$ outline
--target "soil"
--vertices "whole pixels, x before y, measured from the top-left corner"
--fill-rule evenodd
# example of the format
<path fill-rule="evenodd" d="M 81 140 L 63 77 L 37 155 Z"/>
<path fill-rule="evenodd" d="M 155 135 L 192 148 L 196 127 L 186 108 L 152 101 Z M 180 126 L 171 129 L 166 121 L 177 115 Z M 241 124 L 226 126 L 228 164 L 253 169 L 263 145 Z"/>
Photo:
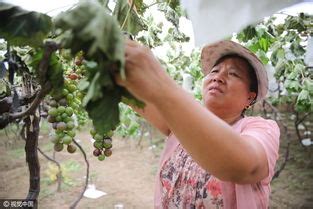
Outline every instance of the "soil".
<path fill-rule="evenodd" d="M 103 161 L 99 161 L 91 155 L 93 150 L 89 133 L 85 132 L 81 132 L 76 138 L 84 148 L 90 165 L 90 183 L 95 184 L 96 189 L 106 192 L 108 194 L 96 199 L 82 198 L 77 207 L 80 209 L 96 208 L 105 209 L 114 209 L 114 205 L 122 204 L 124 209 L 153 209 L 154 180 L 157 169 L 159 154 L 161 149 L 158 146 L 153 149 L 149 140 L 143 140 L 138 147 L 138 140 L 113 137 L 113 155 Z M 307 159 L 312 157 L 313 152 L 312 147 L 305 149 L 295 141 L 291 143 L 289 160 L 285 168 L 281 173 L 279 177 L 272 182 L 271 208 L 275 209 L 294 208 L 302 208 L 304 209 L 313 208 L 313 169 L 312 162 Z M 46 158 L 39 154 L 41 166 L 41 191 L 39 197 L 39 208 L 60 209 L 70 207 L 71 203 L 77 199 L 83 188 L 86 176 L 86 165 L 82 153 L 78 151 L 72 155 L 63 150 L 55 155 L 56 160 L 66 167 L 65 176 L 61 192 L 57 192 L 57 183 L 49 180 L 48 172 L 53 174 L 52 164 Z M 7 138 L 4 132 L 0 132 L 0 153 L 1 157 L 0 166 L 0 198 L 19 198 L 23 199 L 27 195 L 29 182 L 28 168 L 25 161 L 24 144 L 23 140 L 12 137 Z M 53 156 L 53 150 L 52 143 L 48 140 L 48 135 L 44 133 L 39 140 L 39 146 L 49 157 Z M 279 164 L 283 163 L 286 143 L 282 141 L 281 146 L 281 156 Z"/>

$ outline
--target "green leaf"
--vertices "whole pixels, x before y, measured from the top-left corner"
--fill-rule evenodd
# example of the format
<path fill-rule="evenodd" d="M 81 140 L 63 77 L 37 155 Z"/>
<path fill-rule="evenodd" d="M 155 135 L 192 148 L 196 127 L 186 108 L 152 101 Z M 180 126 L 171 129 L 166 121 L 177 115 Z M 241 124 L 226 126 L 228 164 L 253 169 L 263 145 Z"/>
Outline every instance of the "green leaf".
<path fill-rule="evenodd" d="M 309 95 L 309 91 L 308 91 L 304 89 L 299 93 L 298 97 L 298 101 L 302 100 L 306 101 L 309 100 L 310 96 Z"/>
<path fill-rule="evenodd" d="M 138 33 L 139 32 L 146 29 L 147 27 L 141 19 L 137 14 L 134 9 L 134 7 L 132 10 L 130 5 L 129 5 L 127 0 L 119 0 L 117 2 L 113 12 L 113 15 L 116 17 L 122 28 L 122 30 L 126 31 L 133 35 L 137 35 Z"/>
<path fill-rule="evenodd" d="M 144 3 L 143 0 L 134 0 L 135 2 L 135 8 L 137 12 L 141 15 L 143 15 L 143 14 L 145 11 L 147 7 Z"/>
<path fill-rule="evenodd" d="M 176 11 L 180 5 L 180 1 L 178 0 L 165 0 L 169 6 L 171 8 Z"/>
<path fill-rule="evenodd" d="M 179 22 L 180 14 L 178 13 L 173 9 L 165 3 L 158 5 L 158 9 L 163 12 L 164 12 L 165 17 L 168 21 L 172 23 L 174 27 L 178 29 L 179 25 Z"/>
<path fill-rule="evenodd" d="M 313 80 L 309 78 L 307 78 L 303 80 L 304 88 L 309 92 L 310 92 L 311 95 L 313 95 Z"/>
<path fill-rule="evenodd" d="M 269 61 L 269 58 L 267 57 L 265 52 L 261 50 L 259 50 L 256 54 L 265 66 Z"/>
<path fill-rule="evenodd" d="M 64 87 L 63 68 L 62 63 L 61 65 L 60 61 L 55 52 L 53 52 L 50 58 L 49 62 L 48 73 L 47 71 L 48 80 L 51 82 L 53 90 L 57 92 L 61 92 Z"/>
<path fill-rule="evenodd" d="M 42 13 L 36 12 L 27 11 L 17 6 L 11 5 L 6 3 L 0 2 L 0 38 L 6 39 L 11 45 L 22 46 L 28 45 L 31 46 L 38 46 L 42 45 L 43 40 L 47 35 L 50 31 L 52 26 L 51 17 Z"/>
<path fill-rule="evenodd" d="M 260 38 L 258 44 L 259 42 L 260 47 L 263 51 L 267 52 L 270 45 L 269 41 L 268 40 L 264 38 Z"/>
<path fill-rule="evenodd" d="M 107 59 L 112 62 L 117 63 L 120 70 L 124 70 L 124 37 L 115 18 L 109 15 L 101 5 L 95 2 L 82 2 L 73 9 L 56 17 L 55 22 L 56 27 L 68 32 L 72 35 L 62 37 L 62 42 L 65 48 L 70 48 L 73 56 L 81 50 L 83 50 L 87 60 L 88 58 L 103 57 L 100 59 Z"/>
<path fill-rule="evenodd" d="M 101 97 L 102 96 L 101 91 L 101 86 L 97 83 L 99 82 L 100 72 L 97 72 L 95 76 L 94 76 L 92 81 L 91 82 L 86 95 L 83 100 L 82 106 L 86 106 L 90 100 L 95 100 Z"/>
<path fill-rule="evenodd" d="M 108 5 L 110 0 L 98 0 L 98 1 L 102 6 L 103 4 L 103 7 L 108 11 L 106 12 L 111 13 L 112 12 Z"/>
<path fill-rule="evenodd" d="M 238 36 L 238 40 L 243 41 L 241 42 L 246 42 L 257 36 L 257 32 L 256 31 L 255 26 L 250 25 L 248 26 L 241 31 L 243 32 L 240 32 Z"/>
<path fill-rule="evenodd" d="M 101 90 L 103 91 L 103 95 L 101 99 L 94 101 L 89 101 L 86 107 L 89 117 L 93 120 L 93 124 L 96 130 L 99 134 L 104 134 L 111 130 L 116 128 L 116 127 L 119 123 L 119 110 L 118 105 L 121 99 L 119 90 Z"/>
<path fill-rule="evenodd" d="M 301 88 L 301 87 L 298 81 L 292 80 L 286 80 L 285 82 L 285 86 L 288 92 L 290 93 L 299 91 Z"/>
<path fill-rule="evenodd" d="M 294 55 L 298 57 L 299 56 L 300 56 L 304 55 L 305 51 L 303 47 L 300 44 L 301 39 L 297 37 L 298 38 L 294 38 L 294 42 L 293 40 L 290 46 L 290 48 Z"/>

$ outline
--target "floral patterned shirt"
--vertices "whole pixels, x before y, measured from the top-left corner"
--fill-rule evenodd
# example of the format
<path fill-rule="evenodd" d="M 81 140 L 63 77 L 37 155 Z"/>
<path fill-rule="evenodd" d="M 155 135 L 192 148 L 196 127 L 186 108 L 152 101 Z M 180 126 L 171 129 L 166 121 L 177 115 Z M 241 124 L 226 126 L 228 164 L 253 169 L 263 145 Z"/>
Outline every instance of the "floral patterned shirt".
<path fill-rule="evenodd" d="M 186 209 L 219 209 L 223 208 L 223 199 L 220 181 L 202 168 L 194 161 L 181 145 L 178 145 L 172 156 L 165 162 L 160 172 L 160 180 L 163 188 L 161 196 L 162 200 L 162 208 L 165 209 L 173 208 Z"/>

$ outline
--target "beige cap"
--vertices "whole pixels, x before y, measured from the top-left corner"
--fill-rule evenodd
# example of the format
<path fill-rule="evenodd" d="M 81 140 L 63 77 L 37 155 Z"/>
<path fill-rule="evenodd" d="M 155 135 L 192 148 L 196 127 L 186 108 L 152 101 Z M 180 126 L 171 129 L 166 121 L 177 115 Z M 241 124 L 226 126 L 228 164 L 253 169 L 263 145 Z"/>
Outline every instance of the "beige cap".
<path fill-rule="evenodd" d="M 232 41 L 225 40 L 221 41 L 205 46 L 202 50 L 201 55 L 201 60 L 202 70 L 205 75 L 212 69 L 219 59 L 227 55 L 234 54 L 238 55 L 246 59 L 251 64 L 255 71 L 257 79 L 258 85 L 258 94 L 256 100 L 257 101 L 264 99 L 267 93 L 268 89 L 268 79 L 267 75 L 266 70 L 262 62 L 257 58 L 255 54 L 248 49 L 237 43 Z"/>

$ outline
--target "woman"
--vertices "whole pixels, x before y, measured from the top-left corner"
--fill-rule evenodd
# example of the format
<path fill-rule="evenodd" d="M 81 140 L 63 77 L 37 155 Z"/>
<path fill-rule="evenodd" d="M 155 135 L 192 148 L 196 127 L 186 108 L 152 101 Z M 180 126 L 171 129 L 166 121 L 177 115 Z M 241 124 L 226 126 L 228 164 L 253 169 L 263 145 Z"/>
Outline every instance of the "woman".
<path fill-rule="evenodd" d="M 165 149 L 162 155 L 157 180 L 155 195 L 155 208 L 234 208 L 243 209 L 268 208 L 270 188 L 270 182 L 274 172 L 274 167 L 278 157 L 279 139 L 279 128 L 275 122 L 258 117 L 244 117 L 243 113 L 246 108 L 265 97 L 267 89 L 267 81 L 266 72 L 261 62 L 250 51 L 238 44 L 230 41 L 223 41 L 204 47 L 201 56 L 202 68 L 205 75 L 203 87 L 203 95 L 204 105 L 199 104 L 196 100 L 173 81 L 165 72 L 150 50 L 133 41 L 127 40 L 125 52 L 127 80 L 122 80 L 117 75 L 116 79 L 119 85 L 126 87 L 133 94 L 147 104 L 143 110 L 136 110 L 163 133 L 168 136 Z"/>

